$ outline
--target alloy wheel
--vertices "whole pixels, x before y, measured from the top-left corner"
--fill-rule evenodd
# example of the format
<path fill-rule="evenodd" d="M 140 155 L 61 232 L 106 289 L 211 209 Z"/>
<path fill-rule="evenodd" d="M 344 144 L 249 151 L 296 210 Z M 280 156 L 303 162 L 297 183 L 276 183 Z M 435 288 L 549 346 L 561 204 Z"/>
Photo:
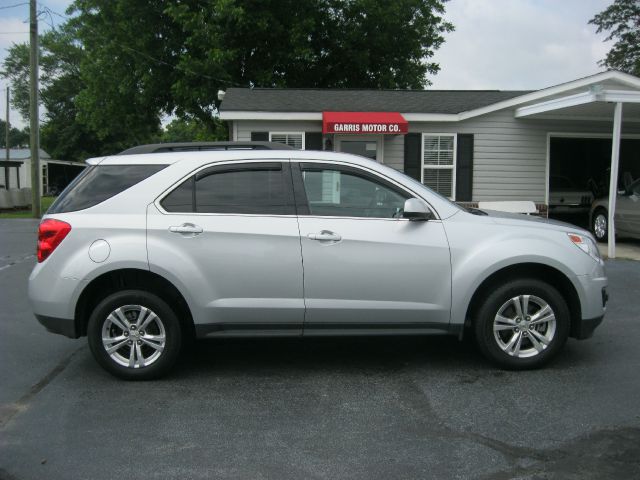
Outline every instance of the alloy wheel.
<path fill-rule="evenodd" d="M 166 332 L 162 320 L 150 309 L 141 305 L 126 305 L 115 309 L 108 315 L 103 324 L 102 331 L 102 344 L 105 350 L 112 360 L 122 366 L 137 369 L 149 366 L 156 362 L 162 354 L 166 344 Z"/>
<path fill-rule="evenodd" d="M 604 213 L 600 213 L 596 215 L 594 222 L 594 233 L 598 239 L 604 239 L 606 235 L 607 231 L 607 219 Z"/>
<path fill-rule="evenodd" d="M 493 321 L 493 329 L 494 337 L 500 349 L 511 356 L 519 358 L 529 358 L 537 355 L 549 347 L 554 338 L 556 330 L 556 320 L 555 313 L 547 302 L 537 296 L 529 295 L 520 295 L 510 299 L 500 307 Z"/>

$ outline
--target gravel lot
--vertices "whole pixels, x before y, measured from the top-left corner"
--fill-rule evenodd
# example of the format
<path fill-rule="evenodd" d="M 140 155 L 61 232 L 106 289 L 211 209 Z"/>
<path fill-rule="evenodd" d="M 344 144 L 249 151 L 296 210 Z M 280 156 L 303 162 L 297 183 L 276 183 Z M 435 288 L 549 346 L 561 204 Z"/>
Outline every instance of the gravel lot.
<path fill-rule="evenodd" d="M 248 340 L 221 340 L 196 343 L 170 378 L 157 382 L 133 383 L 118 381 L 101 370 L 90 356 L 85 339 L 73 340 L 47 333 L 32 316 L 26 298 L 26 281 L 34 263 L 35 221 L 0 219 L 0 479 L 75 479 L 150 478 L 209 479 L 388 479 L 392 478 L 567 479 L 640 478 L 640 262 L 621 260 L 608 262 L 611 301 L 605 321 L 590 341 L 570 340 L 561 356 L 545 370 L 515 373 L 497 370 L 485 362 L 470 343 L 442 337 L 413 338 Z"/>

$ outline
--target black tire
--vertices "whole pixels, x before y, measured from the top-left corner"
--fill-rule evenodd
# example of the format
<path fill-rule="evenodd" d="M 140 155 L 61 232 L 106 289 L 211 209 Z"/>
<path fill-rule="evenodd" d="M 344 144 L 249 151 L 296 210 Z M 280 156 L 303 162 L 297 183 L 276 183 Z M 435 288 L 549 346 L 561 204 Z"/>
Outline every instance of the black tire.
<path fill-rule="evenodd" d="M 481 352 L 490 360 L 505 369 L 518 370 L 538 368 L 550 361 L 563 347 L 568 337 L 570 328 L 570 313 L 566 302 L 558 291 L 550 285 L 537 279 L 515 279 L 492 289 L 484 301 L 476 311 L 474 326 L 476 341 Z M 551 309 L 555 317 L 555 323 L 550 321 L 536 325 L 523 321 L 527 318 L 534 318 L 539 301 L 547 304 Z M 530 296 L 528 301 L 530 316 L 519 320 L 515 305 L 509 300 L 526 295 Z M 521 349 L 516 355 L 525 355 L 528 351 L 531 356 L 518 356 L 507 353 L 503 348 L 517 336 L 521 336 Z M 509 320 L 522 322 L 518 324 L 499 323 L 499 327 L 504 329 L 494 333 L 494 321 L 505 305 L 507 309 L 502 311 Z M 541 336 L 549 343 L 546 347 L 538 340 Z M 542 350 L 535 349 L 534 340 Z M 535 335 L 531 333 L 532 329 L 536 330 Z M 514 316 L 505 312 L 514 312 Z"/>
<path fill-rule="evenodd" d="M 107 371 L 117 377 L 127 380 L 150 380 L 166 375 L 179 357 L 183 337 L 180 323 L 176 315 L 167 303 L 154 294 L 139 290 L 125 290 L 109 295 L 94 308 L 88 323 L 87 332 L 89 347 L 96 361 Z M 136 317 L 136 307 L 144 307 L 153 313 L 157 319 L 149 322 L 146 327 L 149 331 L 135 332 L 129 329 L 126 333 L 107 317 L 118 309 L 125 314 L 132 325 Z M 103 329 L 110 334 L 124 338 L 125 344 L 114 352 L 115 358 L 107 351 L 103 341 Z M 133 367 L 118 363 L 126 360 L 138 343 L 139 349 L 133 353 L 136 363 Z M 164 349 L 150 348 L 150 344 L 159 345 L 164 337 Z M 147 352 L 149 364 L 145 366 L 140 360 Z M 121 340 L 114 340 L 112 344 L 114 347 L 120 344 Z M 138 316 L 142 309 L 137 311 Z"/>
<path fill-rule="evenodd" d="M 608 213 L 606 209 L 600 207 L 595 210 L 592 216 L 591 223 L 591 229 L 597 241 L 602 242 L 606 242 L 608 238 Z M 598 228 L 598 222 L 604 221 L 604 231 L 602 228 Z"/>

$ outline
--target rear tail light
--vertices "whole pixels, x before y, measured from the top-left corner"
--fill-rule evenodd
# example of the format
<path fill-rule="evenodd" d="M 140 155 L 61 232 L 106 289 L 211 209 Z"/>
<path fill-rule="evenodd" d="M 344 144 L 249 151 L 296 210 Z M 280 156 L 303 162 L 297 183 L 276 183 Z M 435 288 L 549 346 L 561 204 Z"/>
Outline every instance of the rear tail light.
<path fill-rule="evenodd" d="M 37 256 L 39 263 L 43 261 L 50 256 L 71 230 L 71 225 L 63 221 L 52 219 L 46 219 L 40 223 L 38 233 Z"/>

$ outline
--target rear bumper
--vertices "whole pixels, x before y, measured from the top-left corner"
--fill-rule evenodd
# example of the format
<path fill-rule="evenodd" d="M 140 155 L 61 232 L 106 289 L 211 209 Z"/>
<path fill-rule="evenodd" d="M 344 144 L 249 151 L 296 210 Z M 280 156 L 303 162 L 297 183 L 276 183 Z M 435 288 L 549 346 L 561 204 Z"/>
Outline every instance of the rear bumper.
<path fill-rule="evenodd" d="M 79 337 L 74 319 L 67 319 L 51 317 L 35 314 L 37 319 L 49 332 L 63 335 L 67 337 L 75 339 Z"/>
<path fill-rule="evenodd" d="M 598 317 L 587 319 L 583 319 L 578 322 L 574 322 L 571 327 L 571 331 L 570 336 L 579 340 L 587 339 L 591 337 L 594 331 L 601 323 L 604 317 L 604 315 Z"/>

